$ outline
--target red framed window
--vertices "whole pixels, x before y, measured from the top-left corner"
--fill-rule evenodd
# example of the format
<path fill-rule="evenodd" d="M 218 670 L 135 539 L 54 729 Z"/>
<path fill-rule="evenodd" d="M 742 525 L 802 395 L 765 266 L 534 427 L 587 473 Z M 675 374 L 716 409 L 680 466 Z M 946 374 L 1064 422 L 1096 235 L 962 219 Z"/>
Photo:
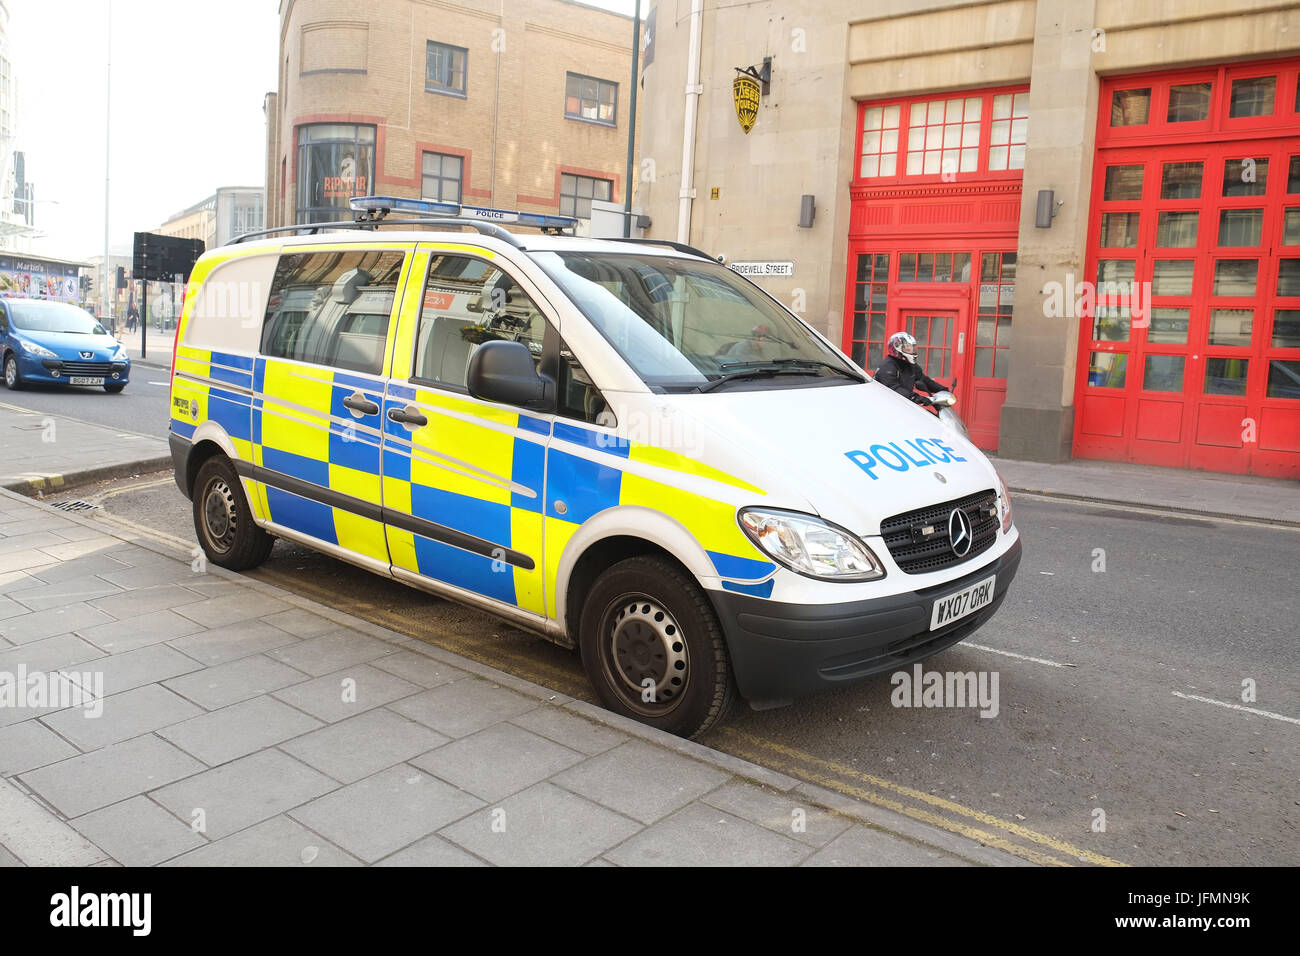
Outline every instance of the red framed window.
<path fill-rule="evenodd" d="M 1029 120 L 1029 88 L 1022 86 L 861 103 L 859 107 L 855 185 L 880 185 L 898 182 L 939 182 L 1022 178 Z"/>

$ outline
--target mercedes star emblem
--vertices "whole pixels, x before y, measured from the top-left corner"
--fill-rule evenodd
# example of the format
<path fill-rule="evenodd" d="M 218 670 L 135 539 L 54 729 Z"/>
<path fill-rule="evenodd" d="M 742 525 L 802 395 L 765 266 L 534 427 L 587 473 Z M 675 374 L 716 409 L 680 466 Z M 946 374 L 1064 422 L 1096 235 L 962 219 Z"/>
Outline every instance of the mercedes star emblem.
<path fill-rule="evenodd" d="M 953 553 L 959 557 L 965 556 L 970 550 L 973 543 L 972 527 L 969 518 L 961 508 L 951 511 L 948 527 L 950 543 Z"/>

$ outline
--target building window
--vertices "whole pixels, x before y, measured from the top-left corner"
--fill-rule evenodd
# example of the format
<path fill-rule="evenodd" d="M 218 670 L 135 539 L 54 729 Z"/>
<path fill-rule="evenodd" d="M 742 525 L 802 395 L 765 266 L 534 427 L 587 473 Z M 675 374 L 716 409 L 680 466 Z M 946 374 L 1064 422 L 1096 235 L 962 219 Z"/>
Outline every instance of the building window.
<path fill-rule="evenodd" d="M 859 175 L 865 179 L 879 176 L 890 177 L 897 175 L 898 141 L 901 108 L 899 105 L 866 108 L 863 115 L 863 137 Z"/>
<path fill-rule="evenodd" d="M 1232 82 L 1231 89 L 1229 116 L 1233 118 L 1273 115 L 1274 110 L 1274 100 L 1276 84 L 1276 76 L 1240 78 Z"/>
<path fill-rule="evenodd" d="M 298 156 L 297 169 L 298 184 L 295 223 L 325 222 L 351 219 L 349 203 L 352 197 L 368 195 L 373 185 L 376 130 L 374 126 L 334 124 L 314 124 L 297 127 Z"/>
<path fill-rule="evenodd" d="M 977 171 L 982 97 L 972 97 L 910 104 L 909 111 L 906 171 L 908 175 L 929 175 L 942 173 L 973 172 Z"/>
<path fill-rule="evenodd" d="M 899 254 L 899 274 L 898 279 L 899 283 L 918 282 L 955 282 L 970 283 L 971 253 L 926 253 L 904 252 Z"/>
<path fill-rule="evenodd" d="M 1172 85 L 1170 89 L 1167 114 L 1167 122 L 1172 123 L 1202 121 L 1209 118 L 1212 82 L 1199 82 L 1195 83 Z"/>
<path fill-rule="evenodd" d="M 586 219 L 591 218 L 591 205 L 593 199 L 598 200 L 611 201 L 613 182 L 608 180 L 563 173 L 561 177 L 560 215 Z"/>
<path fill-rule="evenodd" d="M 566 80 L 565 114 L 567 118 L 575 119 L 615 126 L 616 116 L 618 83 L 572 73 L 568 73 Z"/>
<path fill-rule="evenodd" d="M 976 92 L 946 99 L 916 99 L 860 106 L 861 135 L 857 178 L 864 180 L 943 176 L 943 182 L 952 182 L 959 176 L 977 178 L 1017 178 L 1025 163 L 1029 101 L 1028 90 L 1005 92 Z"/>
<path fill-rule="evenodd" d="M 423 154 L 422 169 L 422 188 L 421 195 L 422 199 L 460 204 L 462 195 L 462 180 L 463 158 L 455 155 L 427 152 Z"/>
<path fill-rule="evenodd" d="M 993 170 L 1023 170 L 1025 161 L 1029 99 L 1028 91 L 1014 94 L 1000 94 L 993 97 L 988 169 Z"/>
<path fill-rule="evenodd" d="M 981 261 L 976 340 L 975 376 L 1007 379 L 1009 372 L 1012 320 L 1016 274 L 1017 254 L 1013 252 L 983 253 Z"/>
<path fill-rule="evenodd" d="M 1145 125 L 1149 122 L 1152 89 L 1148 87 L 1141 89 L 1117 90 L 1113 93 L 1111 109 L 1111 127 Z"/>
<path fill-rule="evenodd" d="M 865 253 L 857 255 L 857 263 L 851 347 L 853 361 L 873 373 L 882 363 L 886 332 L 890 255 L 886 253 Z"/>
<path fill-rule="evenodd" d="M 431 41 L 427 42 L 426 62 L 426 91 L 463 96 L 467 94 L 467 49 Z"/>

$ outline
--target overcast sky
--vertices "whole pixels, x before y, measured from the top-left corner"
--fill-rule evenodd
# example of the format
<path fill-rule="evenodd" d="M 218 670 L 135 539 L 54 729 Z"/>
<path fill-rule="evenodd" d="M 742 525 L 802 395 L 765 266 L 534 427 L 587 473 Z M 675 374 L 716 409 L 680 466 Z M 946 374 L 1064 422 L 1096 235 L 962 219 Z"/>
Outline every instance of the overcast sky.
<path fill-rule="evenodd" d="M 35 221 L 46 237 L 35 241 L 34 252 L 76 260 L 102 254 L 104 242 L 106 67 L 111 38 L 111 106 L 110 230 L 112 253 L 129 252 L 133 231 L 151 231 L 174 214 L 210 196 L 219 186 L 264 185 L 265 139 L 264 95 L 275 89 L 279 23 L 278 0 L 112 0 L 111 30 L 108 0 L 5 0 L 11 15 L 8 43 L 18 87 L 17 149 L 26 152 L 28 177 L 38 201 Z M 596 5 L 631 15 L 635 0 L 589 0 Z"/>

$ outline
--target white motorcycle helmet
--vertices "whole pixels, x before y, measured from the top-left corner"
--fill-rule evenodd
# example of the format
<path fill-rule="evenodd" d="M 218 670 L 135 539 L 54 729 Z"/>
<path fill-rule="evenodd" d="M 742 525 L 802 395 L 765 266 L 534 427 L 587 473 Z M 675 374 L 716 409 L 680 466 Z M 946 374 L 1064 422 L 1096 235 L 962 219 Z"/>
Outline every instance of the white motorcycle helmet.
<path fill-rule="evenodd" d="M 888 354 L 911 363 L 915 364 L 917 353 L 916 341 L 913 336 L 905 332 L 901 331 L 893 334 L 888 341 Z"/>

